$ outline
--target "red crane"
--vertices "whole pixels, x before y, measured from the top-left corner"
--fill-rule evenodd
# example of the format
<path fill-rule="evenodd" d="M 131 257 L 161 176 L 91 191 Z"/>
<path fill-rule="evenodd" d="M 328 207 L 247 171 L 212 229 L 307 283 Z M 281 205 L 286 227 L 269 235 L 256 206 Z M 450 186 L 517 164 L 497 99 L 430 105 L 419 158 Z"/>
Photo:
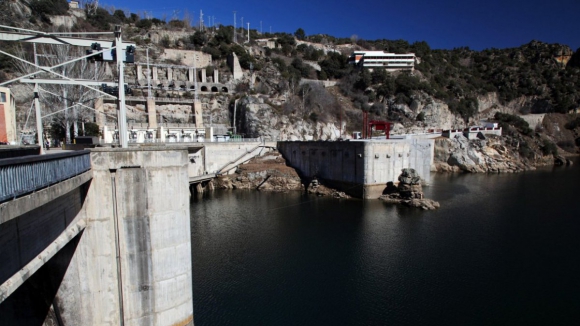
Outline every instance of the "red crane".
<path fill-rule="evenodd" d="M 370 139 L 372 135 L 372 129 L 377 130 L 385 130 L 386 139 L 390 139 L 390 131 L 392 123 L 386 121 L 372 120 L 368 121 L 368 112 L 363 111 L 363 132 L 362 139 Z"/>

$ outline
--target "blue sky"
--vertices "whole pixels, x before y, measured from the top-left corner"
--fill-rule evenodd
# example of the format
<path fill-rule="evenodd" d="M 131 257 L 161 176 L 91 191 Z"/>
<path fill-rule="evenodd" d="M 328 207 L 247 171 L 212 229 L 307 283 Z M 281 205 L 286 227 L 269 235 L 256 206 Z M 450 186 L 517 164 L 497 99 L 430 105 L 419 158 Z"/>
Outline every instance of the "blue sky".
<path fill-rule="evenodd" d="M 349 37 L 354 34 L 363 39 L 404 39 L 411 43 L 415 41 L 426 41 L 434 49 L 449 49 L 466 45 L 475 50 L 516 47 L 534 40 L 569 45 L 574 51 L 580 47 L 580 0 L 465 0 L 461 1 L 441 0 L 360 1 L 328 0 L 262 1 L 251 0 L 233 1 L 229 0 L 199 1 L 175 0 L 171 1 L 145 0 L 101 0 L 101 6 L 112 7 L 139 14 L 143 17 L 145 13 L 161 19 L 175 17 L 182 19 L 185 12 L 194 17 L 194 23 L 199 23 L 199 12 L 203 11 L 206 25 L 210 23 L 208 16 L 214 16 L 216 24 L 233 25 L 233 10 L 237 11 L 237 26 L 240 27 L 242 16 L 245 28 L 250 21 L 250 28 L 260 30 L 260 20 L 263 32 L 285 32 L 294 33 L 299 26 L 304 29 L 307 35 L 322 33 L 340 37 Z"/>

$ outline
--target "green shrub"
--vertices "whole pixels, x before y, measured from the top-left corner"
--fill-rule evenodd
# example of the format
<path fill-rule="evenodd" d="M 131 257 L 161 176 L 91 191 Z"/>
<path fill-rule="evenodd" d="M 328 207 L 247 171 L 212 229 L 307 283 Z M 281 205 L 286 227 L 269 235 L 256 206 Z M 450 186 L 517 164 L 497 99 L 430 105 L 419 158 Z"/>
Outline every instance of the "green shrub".
<path fill-rule="evenodd" d="M 565 128 L 571 130 L 572 130 L 580 126 L 580 117 L 577 117 L 577 118 L 565 124 Z"/>
<path fill-rule="evenodd" d="M 528 136 L 532 135 L 533 131 L 529 126 L 529 124 L 519 116 L 508 114 L 497 112 L 494 117 L 501 124 L 502 122 L 513 126 L 521 133 Z"/>
<path fill-rule="evenodd" d="M 420 112 L 417 116 L 416 119 L 417 121 L 421 121 L 421 122 L 425 120 L 425 116 L 424 112 Z"/>
<path fill-rule="evenodd" d="M 556 145 L 552 142 L 546 139 L 543 139 L 541 149 L 543 155 L 548 155 L 553 154 L 551 155 L 556 155 L 558 154 L 558 150 Z"/>

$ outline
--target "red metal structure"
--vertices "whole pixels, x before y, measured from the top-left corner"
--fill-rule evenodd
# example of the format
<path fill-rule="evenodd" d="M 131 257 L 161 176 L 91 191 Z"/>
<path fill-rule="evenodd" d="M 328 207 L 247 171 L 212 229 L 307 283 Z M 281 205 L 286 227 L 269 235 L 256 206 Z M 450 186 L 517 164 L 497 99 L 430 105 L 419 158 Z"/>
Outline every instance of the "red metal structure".
<path fill-rule="evenodd" d="M 368 120 L 368 112 L 363 111 L 363 132 L 362 139 L 370 139 L 372 135 L 372 131 L 374 126 L 374 130 L 385 130 L 386 139 L 390 139 L 390 131 L 392 123 L 384 121 L 374 120 Z"/>

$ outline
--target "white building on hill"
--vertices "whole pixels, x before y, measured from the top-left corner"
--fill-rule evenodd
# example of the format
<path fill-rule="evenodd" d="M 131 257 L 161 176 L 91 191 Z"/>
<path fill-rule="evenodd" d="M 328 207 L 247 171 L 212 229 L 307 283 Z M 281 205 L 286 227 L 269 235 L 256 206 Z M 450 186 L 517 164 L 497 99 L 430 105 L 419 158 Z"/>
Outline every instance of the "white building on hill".
<path fill-rule="evenodd" d="M 381 67 L 387 70 L 407 70 L 414 71 L 415 55 L 414 53 L 401 54 L 389 53 L 382 51 L 355 51 L 350 56 L 348 60 L 350 64 L 360 65 L 366 68 L 377 68 Z"/>

